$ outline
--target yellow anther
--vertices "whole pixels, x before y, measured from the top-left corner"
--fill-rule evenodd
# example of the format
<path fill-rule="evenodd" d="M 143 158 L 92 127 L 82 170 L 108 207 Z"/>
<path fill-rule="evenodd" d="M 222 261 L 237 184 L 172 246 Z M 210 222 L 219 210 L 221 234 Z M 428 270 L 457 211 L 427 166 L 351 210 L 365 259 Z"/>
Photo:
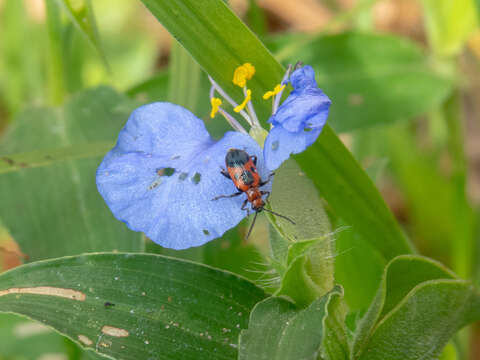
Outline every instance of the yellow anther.
<path fill-rule="evenodd" d="M 244 109 L 247 104 L 251 99 L 251 91 L 249 88 L 247 91 L 247 94 L 243 102 L 239 105 L 234 108 L 234 111 L 238 113 L 239 112 Z"/>
<path fill-rule="evenodd" d="M 216 113 L 218 112 L 219 108 L 222 103 L 222 100 L 218 98 L 212 97 L 211 99 L 211 103 L 212 109 L 210 115 L 211 118 L 214 118 Z"/>
<path fill-rule="evenodd" d="M 277 95 L 279 93 L 284 89 L 286 85 L 277 84 L 273 90 L 272 91 L 268 91 L 263 95 L 263 99 L 267 100 L 268 99 L 273 96 Z"/>
<path fill-rule="evenodd" d="M 234 74 L 233 79 L 233 83 L 238 86 L 243 88 L 246 85 L 246 81 L 251 79 L 255 73 L 255 67 L 249 63 L 246 63 L 236 68 Z"/>

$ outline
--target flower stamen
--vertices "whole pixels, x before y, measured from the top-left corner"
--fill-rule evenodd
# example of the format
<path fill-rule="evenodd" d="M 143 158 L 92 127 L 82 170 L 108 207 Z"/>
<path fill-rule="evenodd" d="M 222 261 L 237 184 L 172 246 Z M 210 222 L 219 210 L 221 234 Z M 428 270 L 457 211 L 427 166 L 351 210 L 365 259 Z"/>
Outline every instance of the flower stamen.
<path fill-rule="evenodd" d="M 211 82 L 212 86 L 210 92 L 210 98 L 212 98 L 214 94 L 214 91 L 216 91 L 228 102 L 235 108 L 235 107 L 239 106 L 211 77 L 212 76 L 208 76 L 210 82 Z M 243 110 L 242 109 L 239 113 L 247 122 L 251 127 L 253 123 L 251 119 L 247 113 Z"/>
<path fill-rule="evenodd" d="M 255 73 L 255 67 L 249 63 L 246 63 L 236 68 L 234 72 L 233 80 L 232 80 L 234 84 L 242 88 L 246 86 L 246 82 L 252 78 Z"/>
<path fill-rule="evenodd" d="M 247 103 L 247 110 L 249 115 L 253 122 L 253 127 L 261 127 L 260 123 L 257 117 L 256 113 L 254 109 L 253 104 L 251 101 L 251 91 L 244 87 L 243 90 L 245 96 L 248 97 L 249 97 L 249 99 Z M 250 91 L 250 96 L 249 94 Z"/>
<path fill-rule="evenodd" d="M 292 70 L 292 66 L 293 65 L 289 64 L 286 71 L 284 76 L 282 79 L 281 84 L 283 85 L 275 96 L 272 108 L 272 115 L 275 115 L 278 109 L 282 95 L 289 78 L 291 70 Z"/>
<path fill-rule="evenodd" d="M 250 101 L 251 99 L 251 91 L 250 89 L 246 89 L 246 91 L 244 91 L 245 95 L 245 98 L 243 102 L 239 105 L 234 108 L 234 111 L 238 113 L 239 112 L 245 108 Z"/>
<path fill-rule="evenodd" d="M 212 85 L 211 89 L 210 90 L 210 99 L 212 107 L 211 115 L 212 119 L 217 111 L 224 116 L 224 117 L 227 121 L 235 130 L 245 134 L 249 134 L 236 119 L 223 109 L 219 106 L 222 104 L 222 100 L 214 97 L 215 90 L 216 90 L 215 86 Z"/>
<path fill-rule="evenodd" d="M 268 91 L 263 95 L 263 99 L 266 100 L 275 95 L 276 95 L 285 88 L 286 85 L 285 84 L 281 85 L 282 84 L 277 84 L 273 90 L 269 91 Z"/>
<path fill-rule="evenodd" d="M 222 100 L 218 98 L 214 97 L 210 97 L 212 98 L 210 99 L 212 108 L 210 115 L 211 118 L 214 118 L 216 113 L 218 112 L 219 108 L 222 103 Z"/>

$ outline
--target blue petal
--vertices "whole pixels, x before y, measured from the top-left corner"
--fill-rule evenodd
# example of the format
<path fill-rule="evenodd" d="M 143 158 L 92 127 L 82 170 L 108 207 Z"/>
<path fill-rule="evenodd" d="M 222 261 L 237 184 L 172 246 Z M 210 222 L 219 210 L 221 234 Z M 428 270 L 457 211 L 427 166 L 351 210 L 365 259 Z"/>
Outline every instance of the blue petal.
<path fill-rule="evenodd" d="M 321 132 L 322 129 L 313 129 L 310 131 L 301 130 L 298 132 L 290 132 L 286 130 L 281 126 L 275 126 L 269 133 L 265 141 L 264 148 L 264 153 L 265 163 L 268 169 L 272 171 L 276 169 L 281 165 L 283 161 L 287 160 L 292 153 L 295 154 L 302 152 L 309 146 L 315 142 Z"/>
<path fill-rule="evenodd" d="M 262 151 L 256 142 L 248 136 L 237 132 L 228 132 L 218 143 L 211 139 L 202 122 L 187 110 L 179 106 L 167 103 L 154 103 L 140 108 L 133 112 L 125 127 L 121 132 L 116 146 L 106 156 L 97 171 L 97 184 L 99 191 L 114 214 L 118 219 L 125 222 L 130 229 L 143 232 L 155 242 L 165 247 L 176 249 L 182 249 L 201 245 L 220 236 L 246 216 L 246 212 L 240 209 L 245 198 L 243 194 L 237 197 L 212 201 L 214 197 L 238 192 L 233 182 L 220 174 L 220 168 L 225 166 L 225 156 L 229 148 L 238 148 L 258 157 L 257 168 L 262 178 L 267 178 L 268 172 L 263 162 Z M 266 185 L 263 189 L 268 191 L 272 185 Z"/>
<path fill-rule="evenodd" d="M 309 66 L 305 66 L 292 73 L 290 80 L 294 89 L 282 104 L 277 111 L 268 121 L 275 126 L 281 125 L 287 130 L 293 132 L 297 132 L 306 128 L 315 129 L 322 128 L 324 125 L 328 116 L 331 103 L 330 99 L 317 86 L 314 76 L 313 69 Z"/>
<path fill-rule="evenodd" d="M 306 65 L 296 70 L 291 74 L 289 79 L 295 91 L 300 91 L 307 88 L 318 88 L 315 78 L 315 74 L 313 69 L 310 65 Z"/>

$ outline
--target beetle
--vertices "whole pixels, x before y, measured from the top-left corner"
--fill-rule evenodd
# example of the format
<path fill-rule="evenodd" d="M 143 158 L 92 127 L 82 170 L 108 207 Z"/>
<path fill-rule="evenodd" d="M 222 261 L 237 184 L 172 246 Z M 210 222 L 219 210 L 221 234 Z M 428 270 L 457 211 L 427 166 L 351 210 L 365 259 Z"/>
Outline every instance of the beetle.
<path fill-rule="evenodd" d="M 247 197 L 243 203 L 241 209 L 246 211 L 249 216 L 248 202 L 250 203 L 253 211 L 255 211 L 255 215 L 246 237 L 248 239 L 255 223 L 258 212 L 266 211 L 283 218 L 294 224 L 292 220 L 287 217 L 265 208 L 265 202 L 262 197 L 266 195 L 267 199 L 271 192 L 260 190 L 260 188 L 270 182 L 275 173 L 271 172 L 266 180 L 262 180 L 256 168 L 257 158 L 255 155 L 250 156 L 246 151 L 232 148 L 228 150 L 225 159 L 226 170 L 222 168 L 220 172 L 223 176 L 232 181 L 239 192 L 229 195 L 220 195 L 211 200 L 217 200 L 223 198 L 230 198 L 238 196 L 245 193 Z"/>

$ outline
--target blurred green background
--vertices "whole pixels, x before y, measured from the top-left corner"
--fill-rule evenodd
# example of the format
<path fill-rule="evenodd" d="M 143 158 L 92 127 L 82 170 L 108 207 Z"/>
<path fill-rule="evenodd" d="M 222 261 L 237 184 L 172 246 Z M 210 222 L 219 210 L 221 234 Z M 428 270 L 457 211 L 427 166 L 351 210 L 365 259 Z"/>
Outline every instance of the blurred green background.
<path fill-rule="evenodd" d="M 421 254 L 437 259 L 462 276 L 480 284 L 479 238 L 480 162 L 480 34 L 478 27 L 478 0 L 451 0 L 233 0 L 228 3 L 284 64 L 302 61 L 315 67 L 319 84 L 334 101 L 329 122 L 375 182 L 392 211 Z M 120 0 L 82 1 L 0 0 L 0 133 L 5 135 L 0 147 L 0 159 L 4 151 L 22 153 L 45 147 L 72 147 L 72 158 L 91 156 L 80 145 L 92 141 L 99 147 L 91 151 L 98 155 L 104 153 L 110 143 L 103 142 L 102 132 L 113 141 L 119 126 L 97 128 L 95 116 L 110 119 L 126 115 L 137 105 L 153 101 L 178 100 L 204 120 L 217 137 L 227 129 L 226 123 L 209 121 L 208 83 L 204 74 L 190 66 L 192 86 L 184 90 L 174 87 L 180 69 L 188 69 L 191 61 L 140 1 Z M 49 225 L 39 216 L 30 230 L 24 221 L 0 212 L 0 264 L 4 271 L 23 262 L 87 251 L 84 247 L 42 251 L 41 234 L 59 238 L 74 231 L 68 226 L 57 234 L 41 233 Z M 349 290 L 349 283 L 364 282 L 366 290 L 346 300 L 352 309 L 362 309 L 370 301 L 384 265 L 375 252 L 353 234 L 346 231 L 338 233 L 335 278 Z M 29 329 L 26 336 L 40 344 L 53 344 L 45 350 L 35 347 L 29 355 L 19 331 L 28 323 L 15 317 L 1 315 L 0 327 L 0 359 L 29 359 L 43 351 L 65 357 L 65 351 L 81 356 L 75 346 L 47 329 Z M 56 179 L 66 175 L 60 170 L 50 175 L 52 184 L 35 184 L 35 179 L 7 179 L 0 183 L 0 204 L 9 213 L 20 196 L 15 191 L 28 186 L 31 192 L 46 187 L 51 190 L 43 197 L 31 197 L 28 192 L 21 195 L 32 200 L 19 212 L 49 212 Z M 66 129 L 67 139 L 62 135 L 55 140 L 43 136 L 43 124 L 57 117 L 59 129 L 63 119 L 75 119 L 75 126 Z M 120 244 L 108 243 L 101 250 L 141 250 L 142 245 L 133 244 L 131 235 L 118 230 Z M 213 251 L 205 262 L 252 276 L 240 265 L 233 265 Z M 467 350 L 471 359 L 480 359 L 480 329 L 474 329 Z M 256 248 L 266 248 L 265 223 L 257 229 Z M 250 244 L 237 243 L 236 253 L 251 261 Z M 180 255 L 198 260 L 198 250 L 194 249 Z M 88 207 L 92 187 L 82 189 Z M 63 186 L 59 199 L 72 190 Z M 85 166 L 94 171 L 97 160 Z M 216 249 L 224 249 L 227 245 L 217 242 Z M 65 210 L 58 207 L 56 214 L 61 217 Z M 110 105 L 105 111 L 100 99 Z"/>

